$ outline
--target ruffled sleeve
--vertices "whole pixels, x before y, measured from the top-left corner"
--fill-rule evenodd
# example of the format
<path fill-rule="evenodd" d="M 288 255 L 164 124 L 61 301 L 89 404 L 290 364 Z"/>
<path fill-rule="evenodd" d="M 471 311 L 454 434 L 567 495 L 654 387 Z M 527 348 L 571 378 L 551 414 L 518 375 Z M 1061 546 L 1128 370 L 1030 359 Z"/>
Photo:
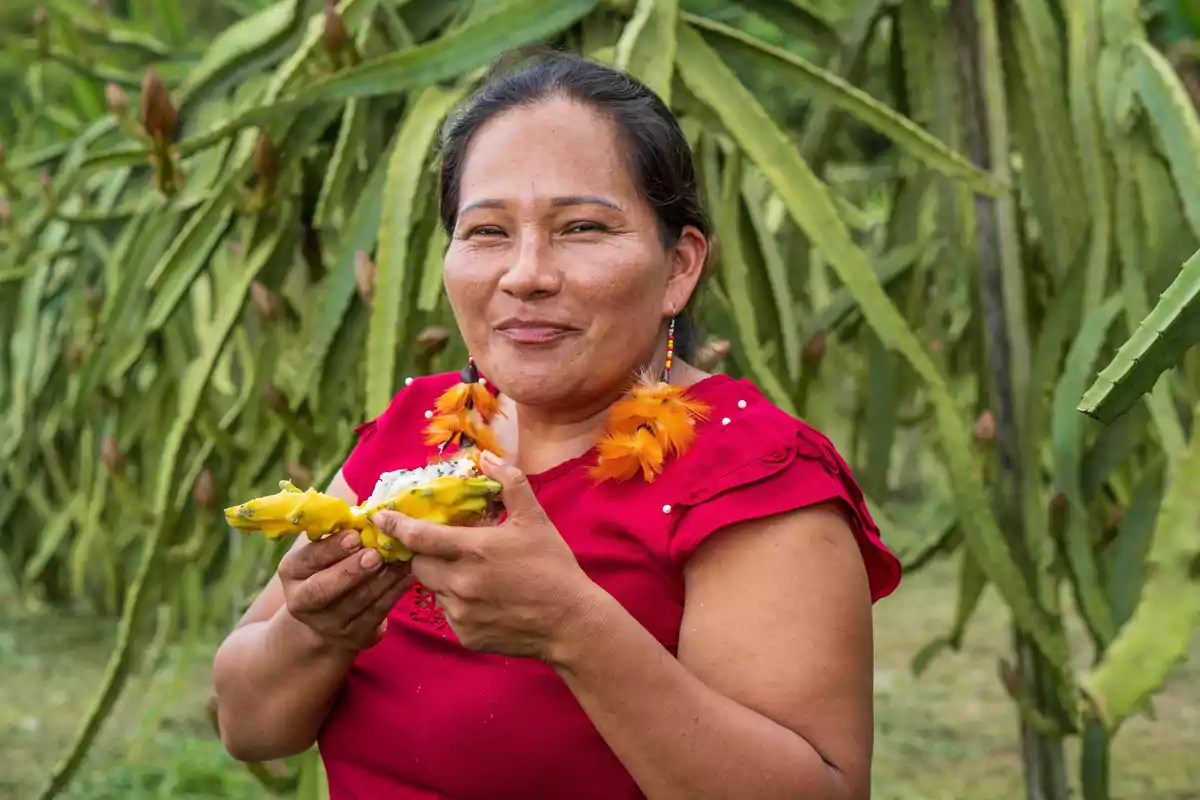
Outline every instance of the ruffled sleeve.
<path fill-rule="evenodd" d="M 376 418 L 363 422 L 353 429 L 357 437 L 357 441 L 342 466 L 343 478 L 360 499 L 370 495 L 380 472 L 379 429 L 386 420 L 399 398 L 398 393 L 389 408 Z"/>
<path fill-rule="evenodd" d="M 709 432 L 714 441 L 697 449 L 690 485 L 679 505 L 679 514 L 668 544 L 669 558 L 680 569 L 708 536 L 730 525 L 771 516 L 830 501 L 840 504 L 856 538 L 867 569 L 873 603 L 894 591 L 901 578 L 901 563 L 883 542 L 857 482 L 831 442 L 815 429 L 765 404 Z"/>

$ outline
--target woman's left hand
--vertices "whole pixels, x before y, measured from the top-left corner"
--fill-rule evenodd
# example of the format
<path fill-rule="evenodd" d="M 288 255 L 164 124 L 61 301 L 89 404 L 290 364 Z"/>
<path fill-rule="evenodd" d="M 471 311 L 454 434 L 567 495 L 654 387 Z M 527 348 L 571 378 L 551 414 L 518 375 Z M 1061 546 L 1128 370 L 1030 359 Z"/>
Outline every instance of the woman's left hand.
<path fill-rule="evenodd" d="M 547 660 L 554 644 L 586 616 L 590 598 L 597 587 L 579 565 L 570 549 L 537 500 L 523 472 L 486 452 L 481 460 L 481 471 L 502 485 L 501 497 L 508 516 L 502 523 L 490 527 L 441 525 L 411 518 L 397 512 L 381 511 L 373 519 L 385 533 L 399 540 L 414 553 L 412 575 L 437 596 L 447 620 L 462 645 L 469 649 Z"/>

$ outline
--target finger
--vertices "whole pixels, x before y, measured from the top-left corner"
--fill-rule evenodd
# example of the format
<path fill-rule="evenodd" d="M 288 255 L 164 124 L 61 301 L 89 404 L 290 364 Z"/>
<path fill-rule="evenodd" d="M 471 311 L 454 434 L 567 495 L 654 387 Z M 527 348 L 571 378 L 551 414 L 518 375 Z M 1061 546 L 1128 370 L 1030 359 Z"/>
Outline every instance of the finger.
<path fill-rule="evenodd" d="M 410 574 L 409 564 L 387 565 L 369 580 L 355 587 L 331 605 L 329 612 L 344 620 L 353 620 L 372 605 L 385 593 L 392 589 Z"/>
<path fill-rule="evenodd" d="M 546 515 L 534 492 L 524 472 L 513 465 L 507 463 L 489 451 L 485 451 L 480 460 L 480 466 L 483 473 L 501 484 L 501 498 L 509 519 L 543 520 Z"/>
<path fill-rule="evenodd" d="M 426 588 L 435 594 L 446 594 L 453 574 L 456 568 L 454 564 L 437 558 L 417 554 L 412 560 L 412 574 L 415 580 L 419 582 Z"/>
<path fill-rule="evenodd" d="M 363 549 L 360 553 L 343 558 L 340 562 L 313 575 L 296 586 L 291 604 L 294 611 L 311 612 L 327 609 L 351 590 L 377 573 L 382 567 L 382 559 L 374 550 Z"/>
<path fill-rule="evenodd" d="M 361 549 L 361 541 L 358 531 L 350 530 L 336 533 L 326 538 L 311 542 L 287 554 L 280 562 L 279 571 L 281 579 L 304 580 L 315 574 L 336 564 Z"/>
<path fill-rule="evenodd" d="M 464 533 L 464 527 L 440 525 L 416 519 L 394 511 L 379 511 L 371 519 L 386 534 L 398 540 L 412 552 L 448 560 L 457 560 L 467 552 L 466 537 L 479 534 Z"/>
<path fill-rule="evenodd" d="M 387 626 L 387 617 L 401 597 L 412 585 L 413 579 L 412 574 L 407 574 L 385 592 L 380 595 L 373 603 L 361 612 L 350 624 L 351 635 L 355 637 L 365 637 L 371 642 L 377 642 L 385 633 Z"/>
<path fill-rule="evenodd" d="M 371 603 L 358 614 L 354 621 L 357 625 L 364 622 L 368 625 L 375 625 L 392 610 L 400 598 L 412 585 L 414 579 L 413 574 L 409 573 L 404 575 L 374 598 Z"/>

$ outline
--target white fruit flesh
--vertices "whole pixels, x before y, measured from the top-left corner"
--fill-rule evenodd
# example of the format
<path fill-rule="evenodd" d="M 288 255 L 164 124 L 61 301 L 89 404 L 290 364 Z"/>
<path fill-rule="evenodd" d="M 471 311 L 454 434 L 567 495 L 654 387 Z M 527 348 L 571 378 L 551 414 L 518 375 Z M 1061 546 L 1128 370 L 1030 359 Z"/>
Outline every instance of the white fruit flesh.
<path fill-rule="evenodd" d="M 397 470 L 381 474 L 371 495 L 359 508 L 369 508 L 392 497 L 403 490 L 440 477 L 456 477 L 467 478 L 478 477 L 479 473 L 471 459 L 462 458 L 454 460 L 440 461 L 422 468 Z"/>

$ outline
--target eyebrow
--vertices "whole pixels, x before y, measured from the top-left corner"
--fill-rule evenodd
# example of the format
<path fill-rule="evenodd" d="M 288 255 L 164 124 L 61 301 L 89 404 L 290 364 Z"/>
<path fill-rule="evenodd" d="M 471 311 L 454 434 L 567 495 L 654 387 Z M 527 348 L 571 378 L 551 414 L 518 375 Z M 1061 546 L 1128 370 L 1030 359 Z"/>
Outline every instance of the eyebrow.
<path fill-rule="evenodd" d="M 619 204 L 602 196 L 588 195 L 574 195 L 553 198 L 550 203 L 553 208 L 580 205 L 600 205 L 620 211 L 625 211 Z M 481 199 L 467 204 L 461 209 L 460 214 L 479 208 L 503 208 L 508 204 L 502 199 Z"/>

